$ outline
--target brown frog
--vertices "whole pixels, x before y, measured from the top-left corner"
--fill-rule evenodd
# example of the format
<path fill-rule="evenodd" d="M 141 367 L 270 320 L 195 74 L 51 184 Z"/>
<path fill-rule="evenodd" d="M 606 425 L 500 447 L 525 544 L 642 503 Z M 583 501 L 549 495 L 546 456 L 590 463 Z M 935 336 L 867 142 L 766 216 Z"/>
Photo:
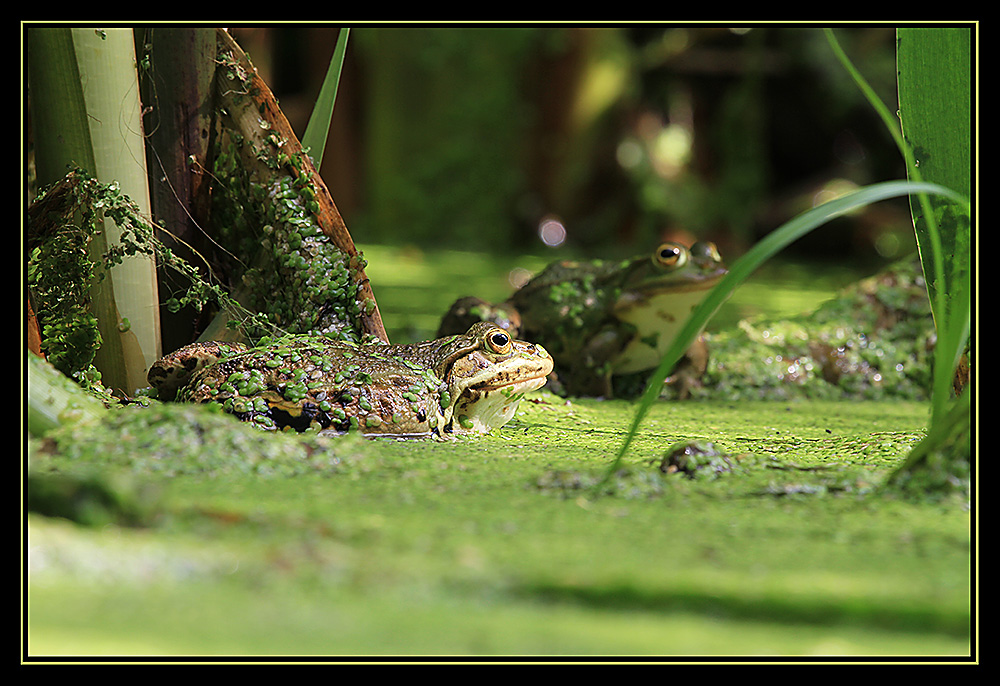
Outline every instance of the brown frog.
<path fill-rule="evenodd" d="M 514 339 L 508 331 L 487 322 L 479 322 L 460 334 L 412 344 L 388 345 L 381 343 L 355 344 L 314 335 L 296 335 L 276 339 L 255 348 L 223 343 L 194 343 L 154 363 L 146 377 L 162 397 L 194 402 L 214 402 L 239 418 L 266 428 L 314 429 L 343 432 L 353 428 L 367 435 L 422 436 L 473 432 L 486 433 L 510 421 L 523 394 L 543 386 L 554 362 L 542 346 Z"/>

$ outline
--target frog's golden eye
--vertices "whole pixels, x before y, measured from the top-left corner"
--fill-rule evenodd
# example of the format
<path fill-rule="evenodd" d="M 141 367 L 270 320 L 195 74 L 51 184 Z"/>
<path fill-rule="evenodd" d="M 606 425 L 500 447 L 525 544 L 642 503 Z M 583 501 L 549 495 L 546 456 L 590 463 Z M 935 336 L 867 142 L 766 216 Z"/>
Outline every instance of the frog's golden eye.
<path fill-rule="evenodd" d="M 679 244 L 671 242 L 665 242 L 657 248 L 652 257 L 654 264 L 662 268 L 671 269 L 676 269 L 686 264 L 688 257 L 688 252 L 686 248 Z"/>
<path fill-rule="evenodd" d="M 507 354 L 512 348 L 512 341 L 509 334 L 502 329 L 497 328 L 490 331 L 486 334 L 484 339 L 486 344 L 490 351 L 499 354 Z"/>

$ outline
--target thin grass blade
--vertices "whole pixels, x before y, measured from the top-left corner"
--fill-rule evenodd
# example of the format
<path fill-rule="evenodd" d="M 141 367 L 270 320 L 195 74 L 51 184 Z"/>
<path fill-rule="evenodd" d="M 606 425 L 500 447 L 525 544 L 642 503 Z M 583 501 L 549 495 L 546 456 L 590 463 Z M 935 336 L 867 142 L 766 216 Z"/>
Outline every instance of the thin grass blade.
<path fill-rule="evenodd" d="M 349 33 L 349 28 L 342 28 L 322 86 L 302 139 L 303 147 L 309 150 L 317 168 L 321 166 L 323 156 L 333 114 Z"/>
<path fill-rule="evenodd" d="M 658 397 L 665 379 L 705 325 L 738 286 L 744 282 L 758 267 L 778 252 L 817 227 L 839 216 L 870 204 L 893 197 L 905 196 L 917 192 L 947 196 L 957 201 L 963 200 L 956 192 L 935 184 L 893 181 L 870 185 L 825 203 L 799 215 L 772 232 L 732 264 L 729 272 L 709 293 L 704 300 L 691 314 L 650 379 L 634 415 L 632 423 L 615 458 L 604 477 L 595 488 L 599 489 L 613 476 L 651 405 Z"/>

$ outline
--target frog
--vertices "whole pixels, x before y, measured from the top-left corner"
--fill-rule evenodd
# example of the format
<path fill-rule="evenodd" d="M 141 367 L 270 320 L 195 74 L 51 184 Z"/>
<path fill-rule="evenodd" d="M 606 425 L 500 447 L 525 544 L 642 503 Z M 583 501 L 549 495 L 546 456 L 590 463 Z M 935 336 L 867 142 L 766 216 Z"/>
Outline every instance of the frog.
<path fill-rule="evenodd" d="M 555 361 L 553 389 L 564 395 L 601 397 L 630 396 L 642 391 L 642 384 L 659 362 L 693 309 L 702 301 L 709 290 L 729 271 L 712 241 L 696 241 L 689 247 L 674 241 L 663 241 L 649 254 L 623 260 L 557 261 L 550 264 L 501 303 L 493 304 L 470 295 L 457 300 L 442 319 L 438 335 L 450 333 L 475 321 L 491 321 L 513 333 L 544 345 Z M 666 381 L 677 386 L 677 397 L 686 397 L 708 365 L 708 349 L 701 334 Z"/>
<path fill-rule="evenodd" d="M 465 434 L 486 434 L 510 422 L 524 394 L 544 386 L 554 361 L 543 346 L 515 339 L 508 331 L 489 322 L 477 322 L 464 333 L 413 343 L 391 345 L 381 341 L 357 343 L 336 340 L 317 334 L 297 334 L 264 341 L 255 347 L 215 341 L 189 344 L 152 364 L 146 377 L 158 396 L 179 402 L 216 403 L 239 419 L 269 430 L 316 430 L 330 435 L 356 430 L 367 437 L 390 436 L 404 438 L 434 437 L 445 438 Z"/>

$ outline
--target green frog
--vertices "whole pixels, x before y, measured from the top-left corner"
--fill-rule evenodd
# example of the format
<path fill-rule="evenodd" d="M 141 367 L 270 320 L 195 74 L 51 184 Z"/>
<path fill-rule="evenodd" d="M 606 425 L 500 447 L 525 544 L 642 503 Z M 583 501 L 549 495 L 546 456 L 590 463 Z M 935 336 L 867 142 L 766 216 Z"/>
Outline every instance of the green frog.
<path fill-rule="evenodd" d="M 514 339 L 509 332 L 491 323 L 479 322 L 462 334 L 412 344 L 350 343 L 312 334 L 283 337 L 254 348 L 218 342 L 190 344 L 154 363 L 146 376 L 161 398 L 203 403 L 214 402 L 239 418 L 269 429 L 317 430 L 341 433 L 353 428 L 368 436 L 387 435 L 404 437 L 435 436 L 475 432 L 486 433 L 510 421 L 523 394 L 543 386 L 554 362 L 542 346 Z"/>
<path fill-rule="evenodd" d="M 657 365 L 688 316 L 727 270 L 714 243 L 696 242 L 689 248 L 674 242 L 663 242 L 649 255 L 623 261 L 554 262 L 500 304 L 494 305 L 473 297 L 459 298 L 442 320 L 439 336 L 478 320 L 492 321 L 519 336 L 542 343 L 553 355 L 558 386 L 568 395 L 605 397 L 634 394 L 637 388 L 626 389 L 626 381 L 645 376 Z M 699 337 L 668 381 L 679 385 L 678 395 L 682 398 L 707 366 L 707 346 Z"/>

